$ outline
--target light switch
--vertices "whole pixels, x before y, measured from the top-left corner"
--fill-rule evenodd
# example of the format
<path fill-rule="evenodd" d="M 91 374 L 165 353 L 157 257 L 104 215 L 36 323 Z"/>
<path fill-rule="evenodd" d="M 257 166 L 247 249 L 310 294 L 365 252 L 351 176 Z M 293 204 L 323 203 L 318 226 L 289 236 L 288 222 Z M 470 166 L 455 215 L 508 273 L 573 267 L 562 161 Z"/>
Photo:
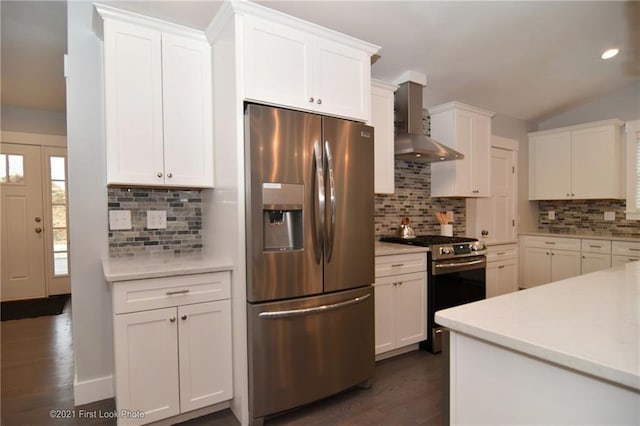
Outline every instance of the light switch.
<path fill-rule="evenodd" d="M 147 229 L 167 229 L 166 216 L 166 211 L 162 210 L 152 210 L 147 212 Z"/>
<path fill-rule="evenodd" d="M 605 212 L 604 213 L 604 220 L 607 221 L 614 221 L 615 219 L 615 211 L 607 211 Z"/>
<path fill-rule="evenodd" d="M 548 211 L 548 220 L 555 220 L 555 211 L 551 210 L 553 211 Z"/>
<path fill-rule="evenodd" d="M 128 230 L 132 229 L 131 220 L 131 210 L 109 210 L 109 230 Z"/>

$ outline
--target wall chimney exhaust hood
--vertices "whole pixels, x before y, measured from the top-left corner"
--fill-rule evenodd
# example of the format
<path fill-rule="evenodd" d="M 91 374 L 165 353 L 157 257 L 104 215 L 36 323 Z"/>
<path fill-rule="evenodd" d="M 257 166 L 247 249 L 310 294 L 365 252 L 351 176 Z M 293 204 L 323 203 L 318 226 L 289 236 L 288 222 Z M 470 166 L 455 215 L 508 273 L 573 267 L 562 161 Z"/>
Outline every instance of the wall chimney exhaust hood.
<path fill-rule="evenodd" d="M 395 149 L 395 157 L 404 160 L 419 162 L 436 162 L 463 159 L 464 155 L 425 135 L 423 130 L 422 85 L 411 81 L 407 81 L 399 86 L 394 99 L 394 106 L 399 119 L 399 129 L 394 141 Z"/>

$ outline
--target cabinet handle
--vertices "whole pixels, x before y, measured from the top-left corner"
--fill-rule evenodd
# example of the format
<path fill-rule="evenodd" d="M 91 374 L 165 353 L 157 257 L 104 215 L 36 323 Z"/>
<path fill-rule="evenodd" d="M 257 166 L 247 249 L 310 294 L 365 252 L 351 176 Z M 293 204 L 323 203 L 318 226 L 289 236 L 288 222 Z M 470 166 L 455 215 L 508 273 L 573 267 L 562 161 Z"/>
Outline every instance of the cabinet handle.
<path fill-rule="evenodd" d="M 170 178 L 172 178 L 172 173 L 168 172 L 170 173 L 167 173 L 167 177 Z"/>
<path fill-rule="evenodd" d="M 589 247 L 594 248 L 602 248 L 602 246 L 593 245 L 589 245 Z"/>
<path fill-rule="evenodd" d="M 586 255 L 585 257 L 583 254 L 582 259 L 586 259 Z"/>
<path fill-rule="evenodd" d="M 322 100 L 320 99 L 318 99 L 317 102 L 317 104 L 322 104 Z"/>
<path fill-rule="evenodd" d="M 181 290 L 167 291 L 166 294 L 167 295 L 184 294 L 189 292 L 191 290 L 187 289 L 183 289 Z"/>
<path fill-rule="evenodd" d="M 568 193 L 565 195 L 568 197 L 570 197 L 570 194 Z"/>
<path fill-rule="evenodd" d="M 506 266 L 502 265 L 497 268 L 499 269 L 504 269 L 504 267 Z"/>
<path fill-rule="evenodd" d="M 503 255 L 506 253 L 504 252 L 499 252 L 495 254 L 499 255 Z"/>
<path fill-rule="evenodd" d="M 547 255 L 549 255 L 549 252 L 544 253 Z"/>
<path fill-rule="evenodd" d="M 393 264 L 390 266 L 394 268 L 397 267 L 401 267 L 405 265 L 402 263 L 400 264 Z"/>
<path fill-rule="evenodd" d="M 393 282 L 393 286 L 397 286 L 399 284 L 397 282 Z"/>
<path fill-rule="evenodd" d="M 572 197 L 576 195 L 574 194 L 573 192 L 571 195 Z"/>
<path fill-rule="evenodd" d="M 174 322 L 176 321 L 176 317 L 170 317 L 169 320 L 172 324 Z"/>
<path fill-rule="evenodd" d="M 158 178 L 160 178 L 164 175 L 160 172 L 158 172 L 157 175 Z"/>
<path fill-rule="evenodd" d="M 182 315 L 181 318 L 182 320 L 186 320 L 187 319 L 187 315 Z"/>
<path fill-rule="evenodd" d="M 403 281 L 401 281 L 397 283 L 399 284 L 397 285 L 400 285 L 400 287 L 403 283 Z"/>
<path fill-rule="evenodd" d="M 309 100 L 310 103 L 313 103 L 314 102 L 314 98 L 312 97 L 310 97 Z"/>
<path fill-rule="evenodd" d="M 551 253 L 552 256 L 556 255 L 554 254 L 556 253 Z"/>
<path fill-rule="evenodd" d="M 630 251 L 640 251 L 640 249 L 636 248 L 629 248 Z"/>
<path fill-rule="evenodd" d="M 545 242 L 545 244 L 550 245 L 554 245 L 557 243 L 553 242 Z"/>

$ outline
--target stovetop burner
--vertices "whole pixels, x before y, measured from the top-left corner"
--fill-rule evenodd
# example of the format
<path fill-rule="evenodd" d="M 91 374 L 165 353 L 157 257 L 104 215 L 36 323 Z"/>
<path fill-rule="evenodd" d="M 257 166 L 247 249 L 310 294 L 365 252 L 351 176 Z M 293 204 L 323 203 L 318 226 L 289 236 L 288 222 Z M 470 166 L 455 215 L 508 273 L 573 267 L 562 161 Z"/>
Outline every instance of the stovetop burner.
<path fill-rule="evenodd" d="M 432 245 L 453 244 L 457 243 L 474 242 L 478 240 L 474 238 L 460 237 L 453 237 L 437 235 L 425 235 L 421 236 L 417 236 L 411 239 L 407 239 L 393 236 L 394 237 L 382 237 L 379 241 L 386 242 L 427 247 Z"/>

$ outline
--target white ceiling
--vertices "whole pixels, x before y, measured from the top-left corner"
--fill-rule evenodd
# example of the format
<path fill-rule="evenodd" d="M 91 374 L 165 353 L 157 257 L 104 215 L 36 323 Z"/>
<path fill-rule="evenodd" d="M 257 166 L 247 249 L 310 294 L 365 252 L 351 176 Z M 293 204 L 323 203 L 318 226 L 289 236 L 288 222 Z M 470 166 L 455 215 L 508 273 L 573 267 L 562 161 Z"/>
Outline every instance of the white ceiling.
<path fill-rule="evenodd" d="M 454 100 L 471 104 L 513 117 L 536 122 L 638 81 L 640 77 L 640 2 L 528 2 L 326 1 L 258 1 L 266 6 L 381 46 L 380 59 L 372 66 L 372 77 L 394 82 L 405 70 L 414 70 L 427 75 L 428 82 L 424 102 L 427 107 Z M 3 0 L 1 4 L 2 24 L 2 104 L 59 111 L 64 109 L 64 84 L 61 55 L 65 51 L 66 23 L 64 2 L 14 2 Z M 197 28 L 205 28 L 220 6 L 220 1 L 107 1 L 112 5 Z M 621 47 L 621 54 L 609 62 L 598 59 L 601 52 L 611 46 Z"/>

